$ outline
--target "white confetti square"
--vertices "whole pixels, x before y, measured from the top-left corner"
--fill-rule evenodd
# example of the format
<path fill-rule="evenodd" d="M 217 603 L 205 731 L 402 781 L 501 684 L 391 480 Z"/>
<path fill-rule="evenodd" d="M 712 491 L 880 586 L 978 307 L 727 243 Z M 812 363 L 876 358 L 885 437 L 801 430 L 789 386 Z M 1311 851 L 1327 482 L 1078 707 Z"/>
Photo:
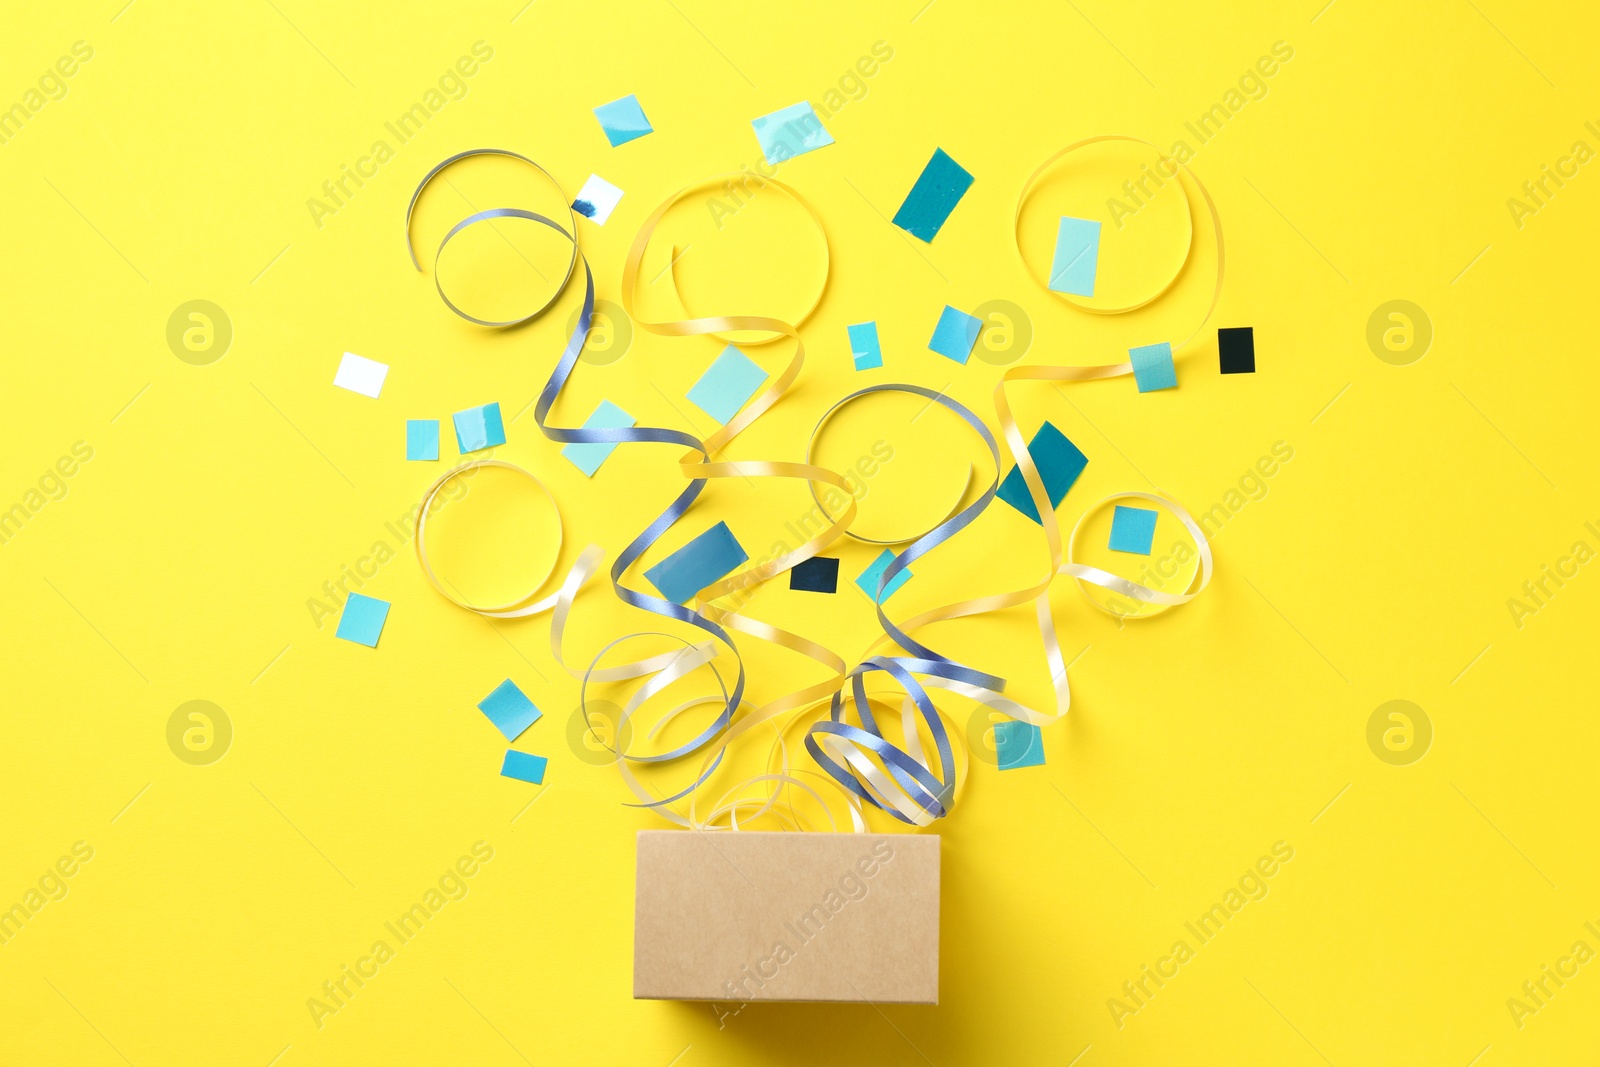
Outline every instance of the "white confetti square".
<path fill-rule="evenodd" d="M 591 174 L 579 193 L 572 206 L 575 211 L 600 225 L 604 225 L 625 192 L 597 175 Z"/>
<path fill-rule="evenodd" d="M 378 398 L 389 369 L 388 365 L 347 352 L 343 356 L 334 381 L 335 386 L 373 398 Z"/>

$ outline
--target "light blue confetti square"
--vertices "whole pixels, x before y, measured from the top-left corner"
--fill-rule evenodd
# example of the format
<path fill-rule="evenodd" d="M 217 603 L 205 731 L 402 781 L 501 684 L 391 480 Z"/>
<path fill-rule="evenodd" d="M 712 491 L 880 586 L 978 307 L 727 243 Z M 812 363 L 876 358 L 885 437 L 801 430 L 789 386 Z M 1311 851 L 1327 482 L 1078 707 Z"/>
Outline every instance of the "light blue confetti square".
<path fill-rule="evenodd" d="M 519 780 L 533 784 L 542 784 L 548 760 L 544 757 L 509 749 L 504 756 L 501 772 L 502 776 Z"/>
<path fill-rule="evenodd" d="M 505 444 L 506 440 L 499 404 L 495 402 L 455 413 L 453 419 L 459 454 L 465 454 Z"/>
<path fill-rule="evenodd" d="M 511 679 L 506 679 L 477 705 L 509 742 L 513 742 L 542 716 L 541 712 Z"/>
<path fill-rule="evenodd" d="M 616 147 L 654 132 L 653 128 L 646 117 L 636 96 L 632 94 L 593 109 L 611 146 Z"/>
<path fill-rule="evenodd" d="M 587 476 L 592 477 L 600 466 L 617 447 L 618 442 L 602 442 L 598 443 L 570 443 L 561 448 L 561 454 L 580 469 Z M 608 429 L 631 428 L 636 424 L 635 418 L 608 400 L 603 400 L 582 425 L 582 429 Z"/>
<path fill-rule="evenodd" d="M 825 128 L 809 102 L 803 101 L 753 120 L 752 125 L 766 161 L 770 165 L 780 164 L 793 157 L 833 144 L 834 140 Z"/>
<path fill-rule="evenodd" d="M 1094 296 L 1101 225 L 1100 221 L 1061 216 L 1049 286 L 1054 291 L 1089 297 Z"/>
<path fill-rule="evenodd" d="M 1108 548 L 1115 551 L 1150 556 L 1158 515 L 1155 510 L 1117 505 L 1114 510 Z"/>
<path fill-rule="evenodd" d="M 383 629 L 391 606 L 389 602 L 351 592 L 344 604 L 335 637 L 375 648 Z"/>
<path fill-rule="evenodd" d="M 883 362 L 876 321 L 847 326 L 855 370 L 860 371 L 883 367 Z"/>
<path fill-rule="evenodd" d="M 1016 720 L 997 722 L 993 727 L 999 770 L 1006 770 L 1043 765 L 1045 761 L 1042 742 L 1042 730 L 1034 724 Z"/>
<path fill-rule="evenodd" d="M 933 351 L 961 364 L 966 363 L 982 329 L 982 320 L 949 306 L 945 306 L 928 347 Z"/>
<path fill-rule="evenodd" d="M 881 605 L 913 576 L 909 568 L 903 569 L 890 580 L 879 595 L 878 586 L 884 572 L 896 556 L 891 550 L 885 549 L 860 576 L 856 578 L 855 583 L 868 597 Z"/>
<path fill-rule="evenodd" d="M 406 420 L 406 460 L 411 461 L 437 461 L 439 457 L 439 420 Z"/>
<path fill-rule="evenodd" d="M 1177 384 L 1173 359 L 1170 343 L 1162 342 L 1157 344 L 1132 348 L 1129 353 L 1138 391 L 1143 392 L 1175 388 Z"/>
<path fill-rule="evenodd" d="M 689 391 L 686 398 L 721 425 L 729 422 L 757 391 L 767 378 L 767 372 L 732 345 L 728 345 Z"/>

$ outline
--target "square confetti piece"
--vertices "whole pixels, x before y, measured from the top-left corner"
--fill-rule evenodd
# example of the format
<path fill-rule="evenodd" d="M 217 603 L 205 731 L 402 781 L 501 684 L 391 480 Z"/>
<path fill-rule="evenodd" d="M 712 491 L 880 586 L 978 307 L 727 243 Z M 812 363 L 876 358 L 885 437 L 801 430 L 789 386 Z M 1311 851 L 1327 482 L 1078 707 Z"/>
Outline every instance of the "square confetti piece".
<path fill-rule="evenodd" d="M 767 163 L 773 165 L 780 164 L 796 156 L 833 144 L 834 140 L 825 128 L 810 103 L 803 101 L 753 120 L 752 125 Z"/>
<path fill-rule="evenodd" d="M 1052 507 L 1058 506 L 1087 465 L 1087 457 L 1052 424 L 1045 421 L 1028 445 L 1028 452 L 1039 473 Z M 1019 468 L 1013 467 L 1002 482 L 996 495 L 1036 523 L 1042 522 Z"/>
<path fill-rule="evenodd" d="M 699 591 L 720 579 L 748 560 L 747 554 L 739 544 L 725 522 L 718 522 L 645 572 L 645 576 L 666 599 L 678 604 L 685 604 Z"/>
<path fill-rule="evenodd" d="M 847 328 L 855 370 L 860 371 L 883 367 L 883 362 L 876 321 L 850 325 Z"/>
<path fill-rule="evenodd" d="M 334 386 L 376 399 L 379 395 L 389 369 L 387 365 L 346 351 L 343 356 L 334 380 Z"/>
<path fill-rule="evenodd" d="M 611 146 L 616 147 L 654 132 L 653 128 L 646 117 L 636 96 L 632 94 L 593 109 Z"/>
<path fill-rule="evenodd" d="M 1175 388 L 1177 383 L 1170 343 L 1162 342 L 1157 344 L 1132 348 L 1129 352 L 1138 391 L 1143 392 Z"/>
<path fill-rule="evenodd" d="M 435 461 L 439 459 L 439 420 L 406 420 L 406 460 L 411 461 Z"/>
<path fill-rule="evenodd" d="M 1150 556 L 1158 515 L 1155 510 L 1117 505 L 1114 510 L 1108 548 L 1115 551 Z"/>
<path fill-rule="evenodd" d="M 595 174 L 591 174 L 577 195 L 571 206 L 576 213 L 590 219 L 599 225 L 604 225 L 624 194 L 624 191 Z"/>
<path fill-rule="evenodd" d="M 757 391 L 767 378 L 767 372 L 732 345 L 728 345 L 688 392 L 687 399 L 720 424 L 728 423 Z"/>
<path fill-rule="evenodd" d="M 818 556 L 801 562 L 790 570 L 790 588 L 794 590 L 807 591 L 831 594 L 836 592 L 840 560 L 836 558 Z"/>
<path fill-rule="evenodd" d="M 1218 328 L 1218 336 L 1220 368 L 1222 374 L 1254 373 L 1256 369 L 1252 327 Z"/>
<path fill-rule="evenodd" d="M 885 601 L 911 578 L 912 574 L 909 568 L 901 570 L 883 589 L 881 596 L 878 592 L 879 583 L 886 569 L 896 556 L 891 550 L 885 549 L 861 575 L 855 580 L 855 584 L 871 599 L 880 604 Z"/>
<path fill-rule="evenodd" d="M 1042 742 L 1042 731 L 1037 725 L 1017 720 L 995 723 L 993 729 L 999 769 L 1008 770 L 1043 765 L 1045 761 Z"/>
<path fill-rule="evenodd" d="M 341 639 L 375 648 L 383 629 L 391 606 L 389 602 L 351 592 L 344 605 L 335 636 Z"/>
<path fill-rule="evenodd" d="M 928 346 L 931 350 L 961 364 L 966 363 L 982 329 L 982 320 L 947 305 L 943 311 Z"/>
<path fill-rule="evenodd" d="M 505 444 L 506 440 L 499 404 L 495 402 L 455 413 L 453 419 L 459 454 L 465 454 Z"/>
<path fill-rule="evenodd" d="M 476 705 L 511 743 L 542 716 L 541 712 L 511 679 L 506 679 Z"/>
<path fill-rule="evenodd" d="M 501 770 L 501 775 L 533 784 L 542 784 L 548 760 L 544 757 L 509 749 L 505 754 Z"/>
<path fill-rule="evenodd" d="M 1049 286 L 1052 291 L 1090 297 L 1094 296 L 1101 225 L 1099 221 L 1062 216 L 1060 220 Z"/>
<path fill-rule="evenodd" d="M 893 223 L 924 242 L 931 243 L 955 207 L 973 183 L 973 176 L 953 160 L 942 148 L 937 148 L 894 217 Z"/>
<path fill-rule="evenodd" d="M 596 443 L 570 443 L 561 448 L 561 454 L 580 469 L 587 476 L 592 477 L 600 466 L 617 447 L 617 442 L 600 442 Z M 608 400 L 603 400 L 582 425 L 582 429 L 616 429 L 633 427 L 636 421 L 630 414 Z"/>

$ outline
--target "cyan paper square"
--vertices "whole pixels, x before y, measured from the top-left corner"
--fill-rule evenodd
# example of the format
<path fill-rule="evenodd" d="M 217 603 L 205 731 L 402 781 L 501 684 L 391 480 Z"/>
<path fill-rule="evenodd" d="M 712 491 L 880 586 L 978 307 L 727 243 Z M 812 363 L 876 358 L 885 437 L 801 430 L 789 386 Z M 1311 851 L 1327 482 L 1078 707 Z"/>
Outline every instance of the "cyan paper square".
<path fill-rule="evenodd" d="M 725 424 L 730 421 L 766 380 L 768 373 L 732 345 L 728 345 L 689 391 L 687 398 L 718 423 Z"/>
<path fill-rule="evenodd" d="M 1017 720 L 998 722 L 993 727 L 999 770 L 1006 770 L 1043 765 L 1045 761 L 1042 743 L 1042 731 L 1037 725 Z"/>
<path fill-rule="evenodd" d="M 543 715 L 540 711 L 512 680 L 506 679 L 477 705 L 509 742 L 513 741 Z"/>
<path fill-rule="evenodd" d="M 1094 296 L 1101 225 L 1100 221 L 1061 216 L 1049 285 L 1050 290 L 1088 297 Z"/>
<path fill-rule="evenodd" d="M 933 351 L 961 364 L 966 363 L 982 329 L 982 320 L 949 306 L 945 306 L 928 347 Z"/>
<path fill-rule="evenodd" d="M 499 405 L 497 402 L 454 413 L 453 418 L 459 453 L 464 454 L 506 444 L 506 439 Z"/>
<path fill-rule="evenodd" d="M 1043 423 L 1028 445 L 1028 452 L 1039 473 L 1052 507 L 1058 506 L 1066 494 L 1086 467 L 1087 457 L 1049 421 Z M 1042 522 L 1019 468 L 1013 467 L 1001 483 L 997 496 L 1036 523 Z"/>
<path fill-rule="evenodd" d="M 344 604 L 335 637 L 375 648 L 385 624 L 386 618 L 391 606 L 388 602 L 351 592 Z"/>
<path fill-rule="evenodd" d="M 587 476 L 592 477 L 599 467 L 617 447 L 617 442 L 599 443 L 570 443 L 561 448 L 561 454 L 579 468 Z M 633 427 L 637 421 L 631 415 L 608 400 L 603 400 L 595 410 L 582 425 L 582 429 L 612 429 Z"/>
<path fill-rule="evenodd" d="M 435 461 L 439 459 L 439 420 L 406 420 L 406 457 L 408 461 Z"/>
<path fill-rule="evenodd" d="M 1174 388 L 1177 384 L 1173 359 L 1170 343 L 1162 343 L 1130 349 L 1130 357 L 1138 391 L 1143 392 Z"/>
<path fill-rule="evenodd" d="M 547 764 L 545 757 L 509 749 L 505 755 L 501 771 L 503 776 L 535 784 L 542 784 Z"/>
<path fill-rule="evenodd" d="M 1115 551 L 1150 556 L 1158 515 L 1155 510 L 1117 505 L 1114 510 L 1108 548 Z"/>
<path fill-rule="evenodd" d="M 912 574 L 909 568 L 901 570 L 883 589 L 881 596 L 878 592 L 878 586 L 882 576 L 896 554 L 886 548 L 854 582 L 871 599 L 880 604 L 884 602 L 911 578 Z"/>
<path fill-rule="evenodd" d="M 712 584 L 748 560 L 747 554 L 739 544 L 725 522 L 718 522 L 645 572 L 645 576 L 667 600 L 680 604 L 686 603 L 700 590 Z"/>
<path fill-rule="evenodd" d="M 803 101 L 753 120 L 752 125 L 767 163 L 775 165 L 794 157 L 834 143 L 834 139 L 823 126 L 810 103 Z"/>
<path fill-rule="evenodd" d="M 653 132 L 653 128 L 646 117 L 636 96 L 630 95 L 595 108 L 594 112 L 610 144 L 616 147 Z"/>
<path fill-rule="evenodd" d="M 931 242 L 972 183 L 974 178 L 941 149 L 936 149 L 893 219 L 893 223 L 925 242 Z"/>
<path fill-rule="evenodd" d="M 859 371 L 870 369 L 881 368 L 883 363 L 876 321 L 850 325 L 847 328 L 855 369 Z"/>

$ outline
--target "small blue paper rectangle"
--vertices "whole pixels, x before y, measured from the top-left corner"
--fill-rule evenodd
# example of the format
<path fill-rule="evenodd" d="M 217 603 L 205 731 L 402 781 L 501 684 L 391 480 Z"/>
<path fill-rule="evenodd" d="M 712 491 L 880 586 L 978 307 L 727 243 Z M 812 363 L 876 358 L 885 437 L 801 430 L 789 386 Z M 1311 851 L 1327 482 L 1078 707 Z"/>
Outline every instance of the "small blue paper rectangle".
<path fill-rule="evenodd" d="M 757 391 L 767 378 L 767 372 L 732 345 L 728 345 L 688 392 L 687 399 L 720 424 L 728 423 Z"/>
<path fill-rule="evenodd" d="M 389 602 L 351 592 L 345 602 L 335 636 L 341 639 L 375 648 L 385 624 L 391 606 Z"/>
<path fill-rule="evenodd" d="M 854 582 L 870 598 L 881 604 L 891 596 L 912 577 L 912 572 L 907 568 L 900 571 L 884 587 L 880 595 L 878 587 L 884 573 L 896 554 L 886 548 Z"/>
<path fill-rule="evenodd" d="M 881 368 L 883 363 L 876 321 L 850 325 L 847 328 L 855 369 L 859 371 L 870 369 Z"/>
<path fill-rule="evenodd" d="M 477 705 L 509 742 L 513 742 L 536 721 L 542 716 L 541 712 L 511 679 L 506 679 Z"/>
<path fill-rule="evenodd" d="M 894 224 L 921 240 L 931 243 L 955 207 L 973 183 L 973 177 L 940 148 L 936 150 L 892 220 Z"/>
<path fill-rule="evenodd" d="M 1087 457 L 1057 428 L 1046 420 L 1028 445 L 1028 453 L 1039 473 L 1052 507 L 1058 506 L 1087 465 Z M 1041 523 L 1041 519 L 1020 469 L 1014 466 L 1001 483 L 997 496 L 1036 523 Z"/>
<path fill-rule="evenodd" d="M 1045 761 L 1042 742 L 1042 731 L 1037 725 L 1017 720 L 997 722 L 993 728 L 999 770 L 1006 770 L 1043 765 Z"/>
<path fill-rule="evenodd" d="M 406 457 L 407 461 L 437 461 L 439 457 L 439 420 L 407 420 Z"/>
<path fill-rule="evenodd" d="M 1130 360 L 1139 392 L 1162 390 L 1176 387 L 1177 383 L 1171 347 L 1167 341 L 1156 344 L 1130 349 Z"/>
<path fill-rule="evenodd" d="M 456 412 L 453 418 L 459 453 L 464 454 L 506 444 L 506 439 L 499 405 L 497 402 Z"/>
<path fill-rule="evenodd" d="M 645 576 L 667 600 L 680 604 L 687 603 L 698 592 L 731 572 L 749 558 L 725 523 L 718 522 L 645 572 Z"/>
<path fill-rule="evenodd" d="M 945 306 L 928 346 L 933 351 L 961 364 L 966 363 L 982 329 L 982 320 L 949 306 Z"/>
<path fill-rule="evenodd" d="M 599 467 L 617 447 L 618 442 L 598 442 L 594 443 L 570 443 L 561 448 L 561 454 L 575 465 L 587 476 L 592 477 Z M 631 415 L 608 400 L 603 400 L 582 425 L 582 429 L 617 429 L 634 427 L 636 421 Z"/>
<path fill-rule="evenodd" d="M 653 132 L 653 128 L 646 117 L 636 96 L 630 95 L 600 106 L 593 109 L 611 146 L 616 147 Z"/>
<path fill-rule="evenodd" d="M 766 161 L 770 165 L 780 164 L 793 157 L 833 144 L 834 140 L 825 128 L 809 102 L 803 101 L 753 120 L 752 125 Z"/>
<path fill-rule="evenodd" d="M 1048 287 L 1054 291 L 1089 297 L 1094 296 L 1101 225 L 1098 221 L 1063 216 L 1060 220 L 1052 270 Z"/>
<path fill-rule="evenodd" d="M 545 757 L 509 749 L 504 756 L 501 772 L 502 776 L 519 780 L 533 784 L 542 784 L 548 761 Z"/>
<path fill-rule="evenodd" d="M 1158 515 L 1155 510 L 1117 505 L 1114 510 L 1108 548 L 1115 551 L 1150 556 Z"/>

